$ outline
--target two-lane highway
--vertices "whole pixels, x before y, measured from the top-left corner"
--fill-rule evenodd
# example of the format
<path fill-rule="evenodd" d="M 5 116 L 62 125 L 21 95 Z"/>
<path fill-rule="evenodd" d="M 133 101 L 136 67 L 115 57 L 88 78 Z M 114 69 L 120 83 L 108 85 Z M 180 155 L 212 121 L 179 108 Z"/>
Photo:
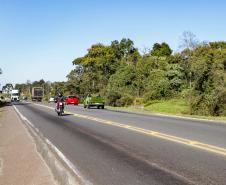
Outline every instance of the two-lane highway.
<path fill-rule="evenodd" d="M 161 184 L 210 184 L 223 185 L 226 181 L 226 124 L 220 123 L 176 118 L 161 116 L 156 116 L 119 112 L 96 109 L 85 109 L 79 106 L 66 106 L 67 115 L 60 117 L 57 116 L 53 109 L 40 105 L 29 103 L 16 104 L 17 109 L 48 139 L 73 163 L 87 181 L 93 184 L 102 185 L 110 184 L 121 185 L 152 184 L 156 185 Z M 49 105 L 50 107 L 55 105 Z"/>

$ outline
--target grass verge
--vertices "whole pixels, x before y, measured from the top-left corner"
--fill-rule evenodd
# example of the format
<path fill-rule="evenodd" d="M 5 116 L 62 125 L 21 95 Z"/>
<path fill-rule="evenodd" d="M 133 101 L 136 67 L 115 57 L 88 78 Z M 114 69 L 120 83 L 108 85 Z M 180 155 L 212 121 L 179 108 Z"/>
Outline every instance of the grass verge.
<path fill-rule="evenodd" d="M 210 120 L 221 121 L 226 121 L 226 117 L 219 117 L 210 116 L 190 115 L 189 112 L 189 106 L 187 102 L 185 100 L 181 99 L 171 99 L 169 100 L 163 100 L 153 101 L 147 104 L 143 107 L 142 106 L 136 107 L 132 106 L 130 107 L 114 107 L 106 106 L 106 108 L 113 110 L 133 112 L 138 112 L 148 114 L 155 113 L 159 113 L 167 115 L 177 116 L 181 116 L 190 118 L 194 118 Z"/>
<path fill-rule="evenodd" d="M 183 114 L 188 114 L 189 112 L 189 106 L 187 102 L 185 100 L 181 99 L 172 99 L 168 100 L 163 100 L 153 101 L 147 104 L 144 108 L 144 110 L 154 112 L 163 113 L 180 115 Z"/>

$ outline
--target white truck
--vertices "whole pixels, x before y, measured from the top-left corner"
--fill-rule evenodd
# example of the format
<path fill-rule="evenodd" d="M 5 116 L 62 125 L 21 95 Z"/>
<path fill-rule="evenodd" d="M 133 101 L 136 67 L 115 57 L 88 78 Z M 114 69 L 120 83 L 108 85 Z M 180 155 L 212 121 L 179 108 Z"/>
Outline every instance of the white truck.
<path fill-rule="evenodd" d="M 19 90 L 15 89 L 14 88 L 11 92 L 11 99 L 12 103 L 14 101 L 20 101 L 20 95 Z"/>

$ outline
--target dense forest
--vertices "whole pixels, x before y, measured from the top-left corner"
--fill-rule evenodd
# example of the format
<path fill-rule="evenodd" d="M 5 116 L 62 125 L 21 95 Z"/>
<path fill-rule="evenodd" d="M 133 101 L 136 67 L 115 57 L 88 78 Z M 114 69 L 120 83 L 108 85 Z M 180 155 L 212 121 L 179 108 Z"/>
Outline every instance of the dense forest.
<path fill-rule="evenodd" d="M 151 49 L 141 52 L 134 46 L 134 42 L 129 39 L 125 39 L 112 41 L 110 45 L 105 45 L 100 43 L 92 45 L 84 56 L 77 58 L 72 61 L 74 67 L 67 76 L 67 82 L 46 82 L 43 80 L 21 84 L 16 84 L 16 88 L 18 88 L 25 94 L 29 94 L 31 86 L 40 86 L 44 87 L 46 97 L 54 94 L 59 89 L 65 94 L 76 94 L 82 100 L 88 93 L 95 94 L 99 94 L 105 98 L 108 105 L 117 106 L 144 105 L 156 100 L 165 100 L 174 98 L 183 99 L 189 104 L 189 114 L 220 116 L 226 116 L 226 42 L 198 42 L 192 34 L 187 32 L 184 36 L 180 52 L 173 52 L 167 43 L 155 43 Z"/>

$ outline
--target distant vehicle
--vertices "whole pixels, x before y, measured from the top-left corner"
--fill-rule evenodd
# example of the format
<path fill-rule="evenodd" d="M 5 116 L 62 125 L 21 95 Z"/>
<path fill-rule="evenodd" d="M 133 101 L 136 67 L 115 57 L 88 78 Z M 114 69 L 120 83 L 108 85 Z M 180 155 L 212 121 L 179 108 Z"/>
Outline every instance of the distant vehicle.
<path fill-rule="evenodd" d="M 89 95 L 85 98 L 84 103 L 84 108 L 97 107 L 99 110 L 99 108 L 104 109 L 104 106 L 105 102 L 103 98 L 101 97 L 99 96 L 101 95 L 94 96 L 96 95 Z"/>
<path fill-rule="evenodd" d="M 42 100 L 44 93 L 44 89 L 41 87 L 33 87 L 32 90 L 32 101 L 42 101 Z"/>
<path fill-rule="evenodd" d="M 5 103 L 5 98 L 2 96 L 0 96 L 0 105 L 4 103 Z"/>
<path fill-rule="evenodd" d="M 49 98 L 48 102 L 50 103 L 51 102 L 55 102 L 55 97 L 53 96 Z"/>
<path fill-rule="evenodd" d="M 78 105 L 79 100 L 76 96 L 70 95 L 71 96 L 67 96 L 66 99 L 66 103 L 67 105 L 70 104 Z"/>
<path fill-rule="evenodd" d="M 12 102 L 16 102 L 20 101 L 20 95 L 19 90 L 15 89 L 14 88 L 11 92 L 11 100 Z"/>

